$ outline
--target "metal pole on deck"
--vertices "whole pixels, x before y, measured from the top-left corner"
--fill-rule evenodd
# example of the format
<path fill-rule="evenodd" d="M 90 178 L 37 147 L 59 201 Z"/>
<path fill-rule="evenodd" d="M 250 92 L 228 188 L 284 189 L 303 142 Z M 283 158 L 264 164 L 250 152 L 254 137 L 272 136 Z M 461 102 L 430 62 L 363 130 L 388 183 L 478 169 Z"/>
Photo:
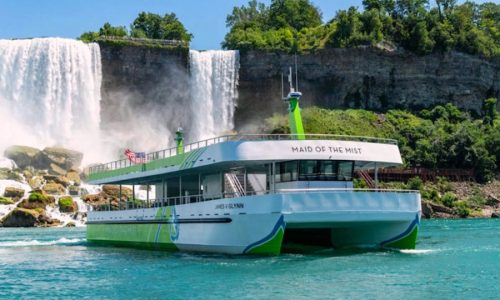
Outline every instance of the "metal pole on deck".
<path fill-rule="evenodd" d="M 146 200 L 147 206 L 147 207 L 151 206 L 149 204 L 150 199 L 149 201 L 149 190 L 150 186 L 148 183 L 146 187 L 147 189 L 147 196 L 146 194 L 147 198 Z"/>
<path fill-rule="evenodd" d="M 276 192 L 275 181 L 276 168 L 276 164 L 274 161 L 272 164 L 271 180 L 272 178 L 272 193 L 275 193 Z"/>
<path fill-rule="evenodd" d="M 119 188 L 119 196 L 118 207 L 119 211 L 121 209 L 122 195 L 122 186 L 120 183 Z"/>
<path fill-rule="evenodd" d="M 133 185 L 132 189 L 133 193 L 132 198 L 132 208 L 135 208 L 135 185 Z"/>
<path fill-rule="evenodd" d="M 375 189 L 378 189 L 378 167 L 376 162 L 375 165 Z"/>

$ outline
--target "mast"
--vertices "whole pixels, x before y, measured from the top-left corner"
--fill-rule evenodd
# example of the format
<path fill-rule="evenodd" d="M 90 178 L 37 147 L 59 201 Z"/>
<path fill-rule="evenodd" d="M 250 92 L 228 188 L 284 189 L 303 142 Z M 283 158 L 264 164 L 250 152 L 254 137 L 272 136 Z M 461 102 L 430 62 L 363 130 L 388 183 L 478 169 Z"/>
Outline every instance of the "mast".
<path fill-rule="evenodd" d="M 295 135 L 296 139 L 301 140 L 305 140 L 305 134 L 303 126 L 301 114 L 299 104 L 299 100 L 302 95 L 300 91 L 295 91 L 293 84 L 292 67 L 289 68 L 288 80 L 290 87 L 290 91 L 285 99 L 284 97 L 283 100 L 289 104 L 288 107 L 289 116 L 290 130 L 291 134 Z M 298 86 L 297 72 L 296 74 L 296 83 Z"/>

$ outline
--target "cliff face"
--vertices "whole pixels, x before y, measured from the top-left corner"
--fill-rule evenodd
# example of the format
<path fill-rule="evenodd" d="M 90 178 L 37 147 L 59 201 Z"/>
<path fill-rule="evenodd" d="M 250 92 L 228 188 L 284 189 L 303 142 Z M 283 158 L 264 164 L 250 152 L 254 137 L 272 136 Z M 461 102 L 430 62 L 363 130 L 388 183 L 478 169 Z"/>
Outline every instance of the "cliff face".
<path fill-rule="evenodd" d="M 318 106 L 330 108 L 364 108 L 382 111 L 391 108 L 419 109 L 442 103 L 450 102 L 465 110 L 481 113 L 483 99 L 490 97 L 499 97 L 500 92 L 499 61 L 482 59 L 477 57 L 455 52 L 441 55 L 430 55 L 421 57 L 405 52 L 389 52 L 373 48 L 358 48 L 354 49 L 326 49 L 314 54 L 301 55 L 297 57 L 299 74 L 299 89 L 304 95 L 301 101 L 301 106 Z M 294 66 L 294 56 L 270 53 L 248 52 L 240 56 L 239 91 L 238 107 L 235 115 L 236 126 L 240 127 L 252 120 L 270 115 L 274 112 L 284 112 L 286 106 L 281 102 L 281 72 L 286 73 L 289 66 Z M 285 81 L 285 94 L 288 90 L 288 85 Z"/>
<path fill-rule="evenodd" d="M 487 97 L 500 97 L 500 60 L 490 60 L 455 52 L 439 55 L 418 56 L 405 52 L 389 52 L 373 48 L 357 48 L 353 49 L 325 49 L 317 53 L 298 56 L 299 88 L 304 95 L 301 101 L 301 107 L 316 106 L 331 108 L 364 108 L 382 111 L 391 108 L 419 109 L 442 103 L 452 102 L 462 109 L 480 113 L 483 100 Z M 187 51 L 157 49 L 142 47 L 101 45 L 102 67 L 103 72 L 101 116 L 105 127 L 122 126 L 142 114 L 160 114 L 174 107 L 182 110 L 182 104 L 189 96 L 189 55 Z M 239 88 L 238 106 L 235 113 L 235 125 L 238 130 L 248 130 L 247 124 L 257 124 L 275 112 L 286 112 L 286 106 L 281 100 L 281 72 L 285 73 L 294 63 L 294 55 L 257 52 L 240 53 Z M 182 120 L 173 120 L 180 114 L 174 114 L 166 125 L 174 129 Z"/>
<path fill-rule="evenodd" d="M 116 46 L 101 44 L 102 72 L 101 101 L 101 117 L 105 129 L 112 129 L 118 126 L 133 126 L 135 120 L 139 118 L 150 118 L 154 114 L 154 119 L 159 120 L 174 106 L 181 106 L 183 101 L 189 96 L 187 92 L 189 88 L 189 78 L 187 70 L 188 60 L 188 51 L 176 49 L 171 50 L 156 48 L 129 46 Z M 172 128 L 176 128 L 180 122 L 172 119 L 165 121 L 164 127 L 169 123 Z"/>

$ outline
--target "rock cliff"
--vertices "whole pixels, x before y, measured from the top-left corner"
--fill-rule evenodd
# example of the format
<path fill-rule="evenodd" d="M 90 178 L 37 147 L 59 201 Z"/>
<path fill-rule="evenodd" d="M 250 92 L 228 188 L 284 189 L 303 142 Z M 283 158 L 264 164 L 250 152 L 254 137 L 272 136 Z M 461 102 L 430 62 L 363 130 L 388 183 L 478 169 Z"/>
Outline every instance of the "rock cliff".
<path fill-rule="evenodd" d="M 153 113 L 160 115 L 172 104 L 181 104 L 188 96 L 186 92 L 188 88 L 188 50 L 114 45 L 101 44 L 102 76 L 101 94 L 102 98 L 101 107 L 101 117 L 104 129 L 112 129 L 116 127 L 129 126 L 140 116 L 148 116 Z M 178 124 L 180 122 L 171 122 Z"/>
<path fill-rule="evenodd" d="M 299 88 L 303 93 L 302 106 L 317 106 L 331 108 L 363 108 L 381 110 L 398 107 L 412 109 L 418 109 L 442 103 L 452 102 L 459 107 L 477 114 L 481 113 L 482 101 L 487 97 L 500 97 L 500 59 L 489 60 L 457 52 L 419 56 L 403 51 L 389 51 L 370 47 L 349 49 L 325 49 L 313 54 L 298 55 Z M 160 49 L 141 47 L 101 45 L 103 78 L 102 85 L 102 119 L 105 126 L 127 123 L 135 115 L 144 112 L 160 112 L 173 104 L 177 107 L 189 96 L 189 68 L 187 51 Z M 239 87 L 238 107 L 235 112 L 236 130 L 252 130 L 245 125 L 258 123 L 275 112 L 284 112 L 286 107 L 281 100 L 281 74 L 294 64 L 294 55 L 250 51 L 240 54 Z M 165 120 L 174 124 L 180 124 L 179 120 Z"/>
<path fill-rule="evenodd" d="M 352 49 L 325 49 L 313 54 L 301 55 L 297 57 L 299 73 L 299 89 L 304 94 L 301 106 L 317 106 L 329 108 L 363 108 L 377 110 L 396 108 L 419 109 L 442 103 L 452 102 L 460 108 L 480 114 L 484 98 L 494 96 L 499 98 L 500 88 L 500 60 L 488 60 L 456 52 L 439 55 L 417 56 L 411 53 L 398 51 L 390 52 L 374 48 L 356 48 Z M 274 53 L 250 52 L 240 55 L 239 92 L 238 108 L 235 114 L 236 127 L 241 127 L 256 117 L 268 116 L 275 112 L 283 112 L 286 106 L 281 102 L 281 74 L 294 64 L 294 56 Z"/>

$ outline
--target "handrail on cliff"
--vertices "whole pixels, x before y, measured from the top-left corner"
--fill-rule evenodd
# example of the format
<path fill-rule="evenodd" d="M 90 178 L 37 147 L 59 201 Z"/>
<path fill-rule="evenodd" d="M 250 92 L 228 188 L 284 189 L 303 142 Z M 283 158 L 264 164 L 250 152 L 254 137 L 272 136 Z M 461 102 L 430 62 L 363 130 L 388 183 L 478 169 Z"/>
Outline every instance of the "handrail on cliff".
<path fill-rule="evenodd" d="M 212 145 L 230 141 L 276 141 L 299 140 L 299 135 L 295 134 L 243 134 L 241 135 L 227 135 L 208 139 L 184 145 L 183 150 L 184 151 L 178 152 L 178 147 L 174 147 L 153 152 L 146 154 L 146 161 L 145 163 L 174 156 L 178 154 L 185 153 Z M 397 141 L 393 139 L 359 136 L 338 135 L 326 134 L 303 134 L 300 138 L 307 140 L 326 140 L 349 141 L 380 143 L 397 145 Z M 115 161 L 90 167 L 85 170 L 86 175 L 124 168 L 136 165 L 138 164 L 130 162 L 127 158 Z"/>

